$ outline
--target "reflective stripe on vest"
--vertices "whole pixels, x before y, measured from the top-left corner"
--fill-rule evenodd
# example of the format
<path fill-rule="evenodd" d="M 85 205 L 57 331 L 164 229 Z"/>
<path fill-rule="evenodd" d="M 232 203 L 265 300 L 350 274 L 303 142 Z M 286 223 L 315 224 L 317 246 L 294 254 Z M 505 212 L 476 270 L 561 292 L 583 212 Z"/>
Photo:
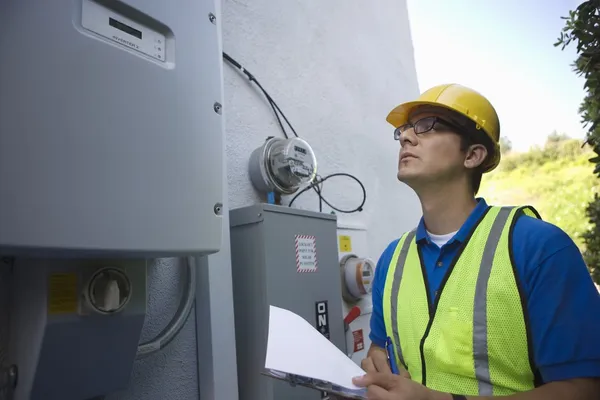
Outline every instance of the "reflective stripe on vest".
<path fill-rule="evenodd" d="M 517 218 L 524 213 L 539 219 L 539 215 L 532 207 L 490 207 L 475 226 L 450 266 L 433 304 L 430 299 L 428 285 L 421 255 L 415 240 L 415 230 L 404 234 L 398 242 L 388 270 L 383 297 L 383 312 L 387 332 L 394 342 L 397 361 L 408 369 L 413 380 L 419 381 L 431 388 L 446 392 L 468 395 L 493 396 L 506 395 L 534 388 L 533 358 L 529 343 L 524 302 L 521 298 L 518 279 L 514 271 L 511 251 L 512 231 Z"/>

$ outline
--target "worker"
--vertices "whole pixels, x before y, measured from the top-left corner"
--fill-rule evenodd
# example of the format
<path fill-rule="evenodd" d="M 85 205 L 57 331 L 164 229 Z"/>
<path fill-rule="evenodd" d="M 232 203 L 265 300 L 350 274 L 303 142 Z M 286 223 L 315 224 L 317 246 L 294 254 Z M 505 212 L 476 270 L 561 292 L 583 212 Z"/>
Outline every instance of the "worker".
<path fill-rule="evenodd" d="M 417 226 L 390 244 L 380 257 L 373 282 L 373 308 L 370 337 L 372 344 L 362 365 L 366 375 L 355 378 L 355 384 L 367 388 L 369 399 L 390 400 L 436 400 L 505 398 L 509 400 L 579 400 L 600 398 L 600 297 L 578 248 L 567 234 L 556 226 L 542 220 L 535 209 L 527 206 L 503 207 L 489 205 L 477 195 L 483 175 L 497 167 L 501 157 L 499 148 L 500 126 L 498 115 L 491 103 L 478 92 L 457 83 L 432 87 L 417 99 L 400 105 L 389 113 L 387 120 L 394 128 L 394 139 L 399 141 L 398 180 L 409 186 L 420 200 L 423 215 Z M 386 351 L 386 340 L 390 340 L 391 360 L 401 369 L 392 374 Z M 528 115 L 535 120 L 552 116 Z"/>

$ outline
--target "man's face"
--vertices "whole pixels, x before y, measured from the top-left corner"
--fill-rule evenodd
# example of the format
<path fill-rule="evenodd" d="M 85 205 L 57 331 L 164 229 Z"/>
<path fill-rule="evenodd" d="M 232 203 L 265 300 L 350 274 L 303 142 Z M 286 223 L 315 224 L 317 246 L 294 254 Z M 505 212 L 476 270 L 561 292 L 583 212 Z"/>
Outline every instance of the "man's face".
<path fill-rule="evenodd" d="M 424 110 L 411 115 L 409 122 L 412 126 L 401 130 L 399 139 L 401 147 L 399 155 L 398 174 L 398 179 L 415 189 L 422 186 L 437 182 L 447 182 L 465 173 L 465 152 L 461 150 L 461 139 L 454 129 L 440 121 L 447 121 L 451 126 L 452 120 L 445 113 L 433 110 Z"/>

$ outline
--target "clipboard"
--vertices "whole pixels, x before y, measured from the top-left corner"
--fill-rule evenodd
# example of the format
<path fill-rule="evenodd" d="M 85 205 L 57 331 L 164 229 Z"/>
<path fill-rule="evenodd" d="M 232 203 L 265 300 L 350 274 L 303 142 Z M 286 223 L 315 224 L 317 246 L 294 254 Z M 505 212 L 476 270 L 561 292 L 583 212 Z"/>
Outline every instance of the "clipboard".
<path fill-rule="evenodd" d="M 266 369 L 260 373 L 262 375 L 282 381 L 288 382 L 292 386 L 301 386 L 328 393 L 329 394 L 339 396 L 346 399 L 366 400 L 366 389 L 349 389 L 324 381 L 298 375 L 289 374 L 277 371 Z"/>

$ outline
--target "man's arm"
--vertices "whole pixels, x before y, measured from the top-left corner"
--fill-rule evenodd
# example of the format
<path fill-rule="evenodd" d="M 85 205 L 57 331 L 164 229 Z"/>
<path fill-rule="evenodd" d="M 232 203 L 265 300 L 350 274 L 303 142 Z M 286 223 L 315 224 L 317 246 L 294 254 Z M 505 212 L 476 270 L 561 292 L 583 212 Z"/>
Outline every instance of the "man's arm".
<path fill-rule="evenodd" d="M 383 293 L 389 265 L 398 242 L 398 239 L 389 244 L 380 257 L 376 266 L 372 289 L 372 311 L 370 321 L 370 332 L 369 337 L 372 343 L 367 353 L 367 357 L 361 361 L 361 366 L 365 371 L 372 372 L 377 371 L 384 372 L 391 372 L 387 359 L 387 354 L 384 347 L 387 338 L 383 312 Z"/>

